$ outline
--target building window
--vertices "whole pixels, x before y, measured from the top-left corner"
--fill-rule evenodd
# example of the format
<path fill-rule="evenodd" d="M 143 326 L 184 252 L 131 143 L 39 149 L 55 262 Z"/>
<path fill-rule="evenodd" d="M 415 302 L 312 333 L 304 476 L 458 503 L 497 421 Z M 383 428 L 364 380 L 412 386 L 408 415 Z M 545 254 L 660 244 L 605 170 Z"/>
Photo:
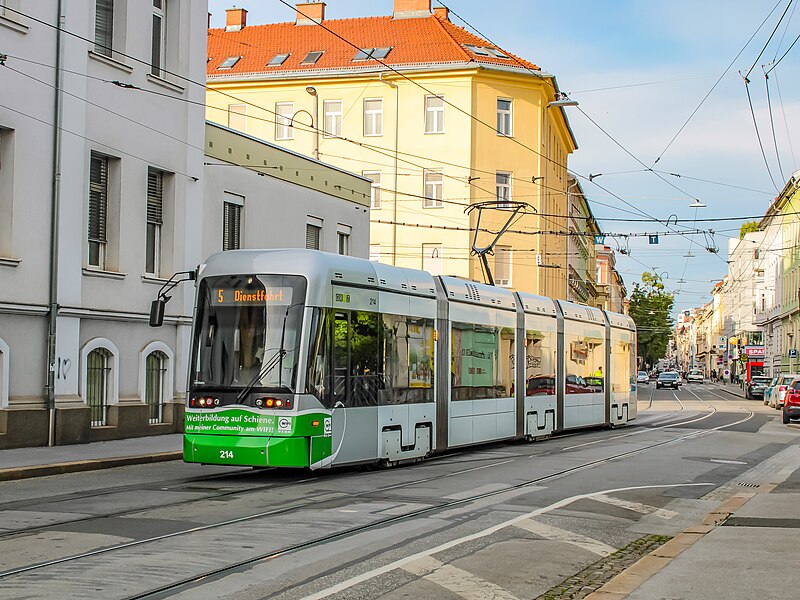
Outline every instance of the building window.
<path fill-rule="evenodd" d="M 371 195 L 370 208 L 374 210 L 381 208 L 381 172 L 373 171 L 365 171 L 362 175 L 372 180 L 371 187 Z"/>
<path fill-rule="evenodd" d="M 321 57 L 324 53 L 324 51 L 310 51 L 299 64 L 304 65 L 311 65 L 316 64 Z"/>
<path fill-rule="evenodd" d="M 338 254 L 346 256 L 350 256 L 350 234 L 346 232 L 340 231 L 337 234 L 338 250 Z"/>
<path fill-rule="evenodd" d="M 422 244 L 422 270 L 426 271 L 432 275 L 443 275 L 443 246 L 439 243 L 432 244 Z"/>
<path fill-rule="evenodd" d="M 496 198 L 498 203 L 497 208 L 510 208 L 511 204 L 510 203 L 512 199 L 511 192 L 511 174 L 506 172 L 496 172 Z"/>
<path fill-rule="evenodd" d="M 230 56 L 225 59 L 217 68 L 219 70 L 229 70 L 233 68 L 238 62 L 241 58 L 241 56 Z"/>
<path fill-rule="evenodd" d="M 268 62 L 267 66 L 281 66 L 291 54 L 287 53 L 278 53 Z"/>
<path fill-rule="evenodd" d="M 497 98 L 497 131 L 499 135 L 508 136 L 512 136 L 512 101 L 510 100 Z"/>
<path fill-rule="evenodd" d="M 342 129 L 342 124 L 343 104 L 341 100 L 325 100 L 323 104 L 324 108 L 324 137 L 341 137 Z"/>
<path fill-rule="evenodd" d="M 357 51 L 352 60 L 354 62 L 376 59 L 385 59 L 393 47 L 382 47 L 378 48 L 362 48 Z"/>
<path fill-rule="evenodd" d="M 495 247 L 495 256 L 494 260 L 495 270 L 494 277 L 496 285 L 501 286 L 512 286 L 512 248 L 509 246 L 498 246 Z"/>
<path fill-rule="evenodd" d="M 14 130 L 0 128 L 0 256 L 12 256 L 13 193 L 14 153 L 13 154 Z"/>
<path fill-rule="evenodd" d="M 228 107 L 228 127 L 235 130 L 243 132 L 247 131 L 247 104 L 230 104 Z"/>
<path fill-rule="evenodd" d="M 146 262 L 145 273 L 158 276 L 161 269 L 161 244 L 163 220 L 164 180 L 164 173 L 151 167 L 148 169 L 147 190 L 146 225 Z"/>
<path fill-rule="evenodd" d="M 444 100 L 443 96 L 425 96 L 425 133 L 444 133 Z"/>
<path fill-rule="evenodd" d="M 90 162 L 90 171 L 88 217 L 88 265 L 104 269 L 106 264 L 107 223 L 108 209 L 108 180 L 109 158 L 92 152 Z"/>
<path fill-rule="evenodd" d="M 383 99 L 364 99 L 364 136 L 379 136 L 383 135 Z"/>
<path fill-rule="evenodd" d="M 423 208 L 438 208 L 442 207 L 443 189 L 443 175 L 441 171 L 430 171 L 426 170 L 424 173 L 424 193 Z"/>
<path fill-rule="evenodd" d="M 306 248 L 308 249 L 319 250 L 320 248 L 321 227 L 311 223 L 307 223 L 306 228 Z"/>
<path fill-rule="evenodd" d="M 94 51 L 98 54 L 111 57 L 112 53 L 114 17 L 114 0 L 96 0 L 95 26 Z"/>
<path fill-rule="evenodd" d="M 276 121 L 275 140 L 289 140 L 293 139 L 293 129 L 292 118 L 294 114 L 294 104 L 291 102 L 279 102 L 275 104 Z"/>
<path fill-rule="evenodd" d="M 381 256 L 381 244 L 370 244 L 369 251 L 369 260 L 373 262 L 380 262 Z"/>
<path fill-rule="evenodd" d="M 145 358 L 145 402 L 148 407 L 149 423 L 162 423 L 164 410 L 164 384 L 165 380 L 167 357 L 162 351 L 153 351 Z"/>
<path fill-rule="evenodd" d="M 151 70 L 152 74 L 161 78 L 166 67 L 166 4 L 167 0 L 153 0 L 152 35 Z"/>
<path fill-rule="evenodd" d="M 91 427 L 106 426 L 107 411 L 109 397 L 110 365 L 110 352 L 104 348 L 97 348 L 88 353 L 86 360 L 86 402 L 90 409 Z"/>
<path fill-rule="evenodd" d="M 223 204 L 223 236 L 222 251 L 241 249 L 241 215 L 244 202 L 244 198 L 240 196 L 226 192 Z"/>

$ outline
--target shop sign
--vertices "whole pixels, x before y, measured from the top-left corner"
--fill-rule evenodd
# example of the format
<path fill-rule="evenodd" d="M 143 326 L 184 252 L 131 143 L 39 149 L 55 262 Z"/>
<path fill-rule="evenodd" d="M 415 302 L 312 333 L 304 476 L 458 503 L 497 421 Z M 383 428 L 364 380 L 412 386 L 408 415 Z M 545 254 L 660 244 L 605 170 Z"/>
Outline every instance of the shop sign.
<path fill-rule="evenodd" d="M 765 348 L 762 346 L 745 346 L 744 350 L 745 354 L 749 357 L 765 357 Z"/>

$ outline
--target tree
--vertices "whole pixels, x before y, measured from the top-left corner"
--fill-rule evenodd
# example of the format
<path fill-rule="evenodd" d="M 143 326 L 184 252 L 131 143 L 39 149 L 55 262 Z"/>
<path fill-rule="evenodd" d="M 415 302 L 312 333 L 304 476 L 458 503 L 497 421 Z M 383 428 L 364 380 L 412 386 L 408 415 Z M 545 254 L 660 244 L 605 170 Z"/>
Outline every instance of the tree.
<path fill-rule="evenodd" d="M 751 222 L 747 222 L 742 224 L 740 228 L 740 239 L 744 238 L 744 236 L 748 233 L 754 232 L 758 231 L 758 224 L 755 220 Z"/>
<path fill-rule="evenodd" d="M 651 366 L 659 359 L 666 355 L 667 348 L 673 332 L 673 322 L 670 315 L 674 302 L 674 296 L 666 290 L 661 277 L 655 273 L 645 272 L 641 276 L 642 282 L 634 284 L 633 292 L 630 298 L 630 314 L 637 326 L 637 351 L 641 361 L 646 365 Z"/>

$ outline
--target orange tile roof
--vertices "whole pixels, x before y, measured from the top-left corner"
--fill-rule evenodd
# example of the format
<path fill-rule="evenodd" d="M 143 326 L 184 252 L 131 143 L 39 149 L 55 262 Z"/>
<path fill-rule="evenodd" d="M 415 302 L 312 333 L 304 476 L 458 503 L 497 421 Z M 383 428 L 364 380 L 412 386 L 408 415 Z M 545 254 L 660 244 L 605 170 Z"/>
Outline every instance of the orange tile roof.
<path fill-rule="evenodd" d="M 397 19 L 387 16 L 331 20 L 322 21 L 325 27 L 314 25 L 297 25 L 293 22 L 248 26 L 238 31 L 227 32 L 223 29 L 208 29 L 208 53 L 207 76 L 215 76 L 260 73 L 309 71 L 374 68 L 381 65 L 375 60 L 352 62 L 357 49 L 330 32 L 337 34 L 360 48 L 376 48 L 393 47 L 383 62 L 393 67 L 428 64 L 458 64 L 472 61 L 484 65 L 495 65 L 526 70 L 539 70 L 538 66 L 515 56 L 472 34 L 446 19 L 432 14 L 428 17 Z M 467 44 L 499 50 L 509 57 L 478 56 L 463 46 Z M 310 51 L 325 51 L 317 63 L 312 65 L 300 65 Z M 218 70 L 219 66 L 227 57 L 241 57 L 233 68 Z M 290 54 L 281 66 L 266 65 L 278 53 Z"/>

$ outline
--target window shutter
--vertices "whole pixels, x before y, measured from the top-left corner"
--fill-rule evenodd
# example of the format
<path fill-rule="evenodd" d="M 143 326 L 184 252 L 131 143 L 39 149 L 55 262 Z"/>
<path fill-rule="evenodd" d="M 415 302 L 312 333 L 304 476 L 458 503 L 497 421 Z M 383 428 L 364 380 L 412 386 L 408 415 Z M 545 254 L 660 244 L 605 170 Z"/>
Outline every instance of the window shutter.
<path fill-rule="evenodd" d="M 307 224 L 306 229 L 306 249 L 312 249 L 319 250 L 320 246 L 320 228 L 314 225 Z"/>
<path fill-rule="evenodd" d="M 241 206 L 236 204 L 224 202 L 223 227 L 223 250 L 234 250 L 240 248 L 240 220 Z"/>
<path fill-rule="evenodd" d="M 147 222 L 154 224 L 161 225 L 163 221 L 163 172 L 157 170 L 152 168 L 148 168 L 147 195 Z"/>
<path fill-rule="evenodd" d="M 107 56 L 111 56 L 112 52 L 113 28 L 113 0 L 96 0 L 95 31 L 95 52 Z"/>
<path fill-rule="evenodd" d="M 89 241 L 106 243 L 107 197 L 108 165 L 108 158 L 92 154 L 90 166 L 89 209 L 89 222 L 88 233 Z"/>

